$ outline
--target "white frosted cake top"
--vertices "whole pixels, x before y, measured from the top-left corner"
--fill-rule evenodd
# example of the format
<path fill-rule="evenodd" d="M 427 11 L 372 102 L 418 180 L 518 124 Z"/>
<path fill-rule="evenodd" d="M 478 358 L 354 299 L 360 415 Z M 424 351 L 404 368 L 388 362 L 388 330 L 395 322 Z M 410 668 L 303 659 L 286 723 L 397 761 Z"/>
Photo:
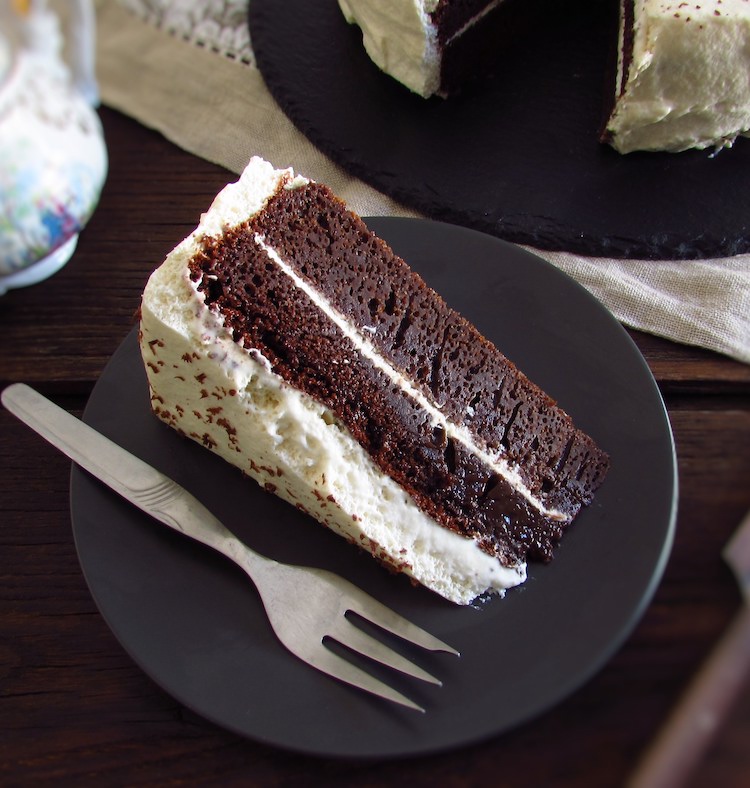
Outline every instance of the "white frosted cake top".
<path fill-rule="evenodd" d="M 339 5 L 347 21 L 356 24 L 361 28 L 365 50 L 369 56 L 378 67 L 413 91 L 424 97 L 434 94 L 440 86 L 440 56 L 438 52 L 436 31 L 429 17 L 437 4 L 437 0 L 343 0 L 339 0 Z"/>
<path fill-rule="evenodd" d="M 731 145 L 738 135 L 750 130 L 750 2 L 746 0 L 684 0 L 680 2 L 660 0 L 635 0 L 632 59 L 628 65 L 621 62 L 624 31 L 620 32 L 620 55 L 617 105 L 608 124 L 615 148 L 625 153 L 638 149 L 679 151 L 691 148 L 721 147 Z"/>

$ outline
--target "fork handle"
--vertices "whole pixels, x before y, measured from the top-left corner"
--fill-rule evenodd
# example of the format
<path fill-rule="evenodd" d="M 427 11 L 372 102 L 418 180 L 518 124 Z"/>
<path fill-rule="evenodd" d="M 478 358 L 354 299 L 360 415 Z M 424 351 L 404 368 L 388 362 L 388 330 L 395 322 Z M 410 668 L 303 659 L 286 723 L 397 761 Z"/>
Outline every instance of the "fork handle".
<path fill-rule="evenodd" d="M 256 553 L 241 542 L 197 499 L 174 481 L 24 384 L 13 384 L 1 392 L 2 403 L 13 414 L 77 464 L 136 506 L 164 524 L 218 551 L 238 564 L 252 577 L 263 570 L 277 566 L 275 562 Z"/>

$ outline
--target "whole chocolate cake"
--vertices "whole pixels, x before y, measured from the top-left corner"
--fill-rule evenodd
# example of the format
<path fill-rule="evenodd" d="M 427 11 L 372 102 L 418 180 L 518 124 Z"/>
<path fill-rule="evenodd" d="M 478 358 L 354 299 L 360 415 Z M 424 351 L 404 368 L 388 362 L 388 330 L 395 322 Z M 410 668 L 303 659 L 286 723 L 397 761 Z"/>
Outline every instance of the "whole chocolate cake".
<path fill-rule="evenodd" d="M 238 182 L 223 189 L 195 232 L 181 243 L 148 281 L 142 304 L 141 345 L 155 413 L 170 425 L 206 445 L 262 484 L 393 567 L 455 602 L 466 604 L 487 591 L 500 592 L 525 580 L 527 559 L 549 561 L 563 532 L 604 479 L 609 459 L 557 405 L 439 296 L 326 187 L 253 158 Z"/>
<path fill-rule="evenodd" d="M 730 147 L 738 136 L 750 134 L 750 2 L 742 0 L 619 0 L 619 37 L 613 29 L 612 49 L 616 63 L 610 83 L 612 92 L 606 97 L 607 119 L 601 139 L 623 154 L 638 150 L 678 152 L 692 148 Z M 502 54 L 509 40 L 534 34 L 540 25 L 554 24 L 553 6 L 549 0 L 338 0 L 345 19 L 361 28 L 364 47 L 376 66 L 424 98 L 434 95 L 446 97 L 459 92 L 466 84 L 502 67 Z M 573 2 L 566 13 L 580 13 Z"/>

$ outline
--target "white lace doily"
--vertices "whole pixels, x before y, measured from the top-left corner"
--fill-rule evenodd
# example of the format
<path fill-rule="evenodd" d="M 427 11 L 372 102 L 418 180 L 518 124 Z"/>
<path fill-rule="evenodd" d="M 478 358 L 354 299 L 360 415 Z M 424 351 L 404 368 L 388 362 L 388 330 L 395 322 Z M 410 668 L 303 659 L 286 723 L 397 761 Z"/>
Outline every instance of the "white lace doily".
<path fill-rule="evenodd" d="M 121 4 L 145 21 L 187 41 L 204 47 L 248 65 L 255 66 L 255 60 L 250 38 L 247 15 L 249 0 L 118 0 Z"/>

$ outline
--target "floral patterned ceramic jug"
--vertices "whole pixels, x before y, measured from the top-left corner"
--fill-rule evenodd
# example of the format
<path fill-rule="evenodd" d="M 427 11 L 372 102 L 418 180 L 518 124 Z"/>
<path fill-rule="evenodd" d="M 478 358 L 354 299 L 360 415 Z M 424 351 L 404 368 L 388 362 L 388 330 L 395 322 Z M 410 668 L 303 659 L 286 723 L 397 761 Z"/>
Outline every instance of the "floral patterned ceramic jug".
<path fill-rule="evenodd" d="M 107 169 L 107 155 L 100 123 L 94 108 L 99 101 L 93 68 L 94 18 L 91 0 L 68 0 L 59 6 L 66 16 L 65 25 L 70 65 L 64 61 L 60 20 L 44 0 L 0 0 L 0 296 L 9 289 L 39 282 L 61 268 L 73 254 L 79 234 L 97 203 Z"/>

